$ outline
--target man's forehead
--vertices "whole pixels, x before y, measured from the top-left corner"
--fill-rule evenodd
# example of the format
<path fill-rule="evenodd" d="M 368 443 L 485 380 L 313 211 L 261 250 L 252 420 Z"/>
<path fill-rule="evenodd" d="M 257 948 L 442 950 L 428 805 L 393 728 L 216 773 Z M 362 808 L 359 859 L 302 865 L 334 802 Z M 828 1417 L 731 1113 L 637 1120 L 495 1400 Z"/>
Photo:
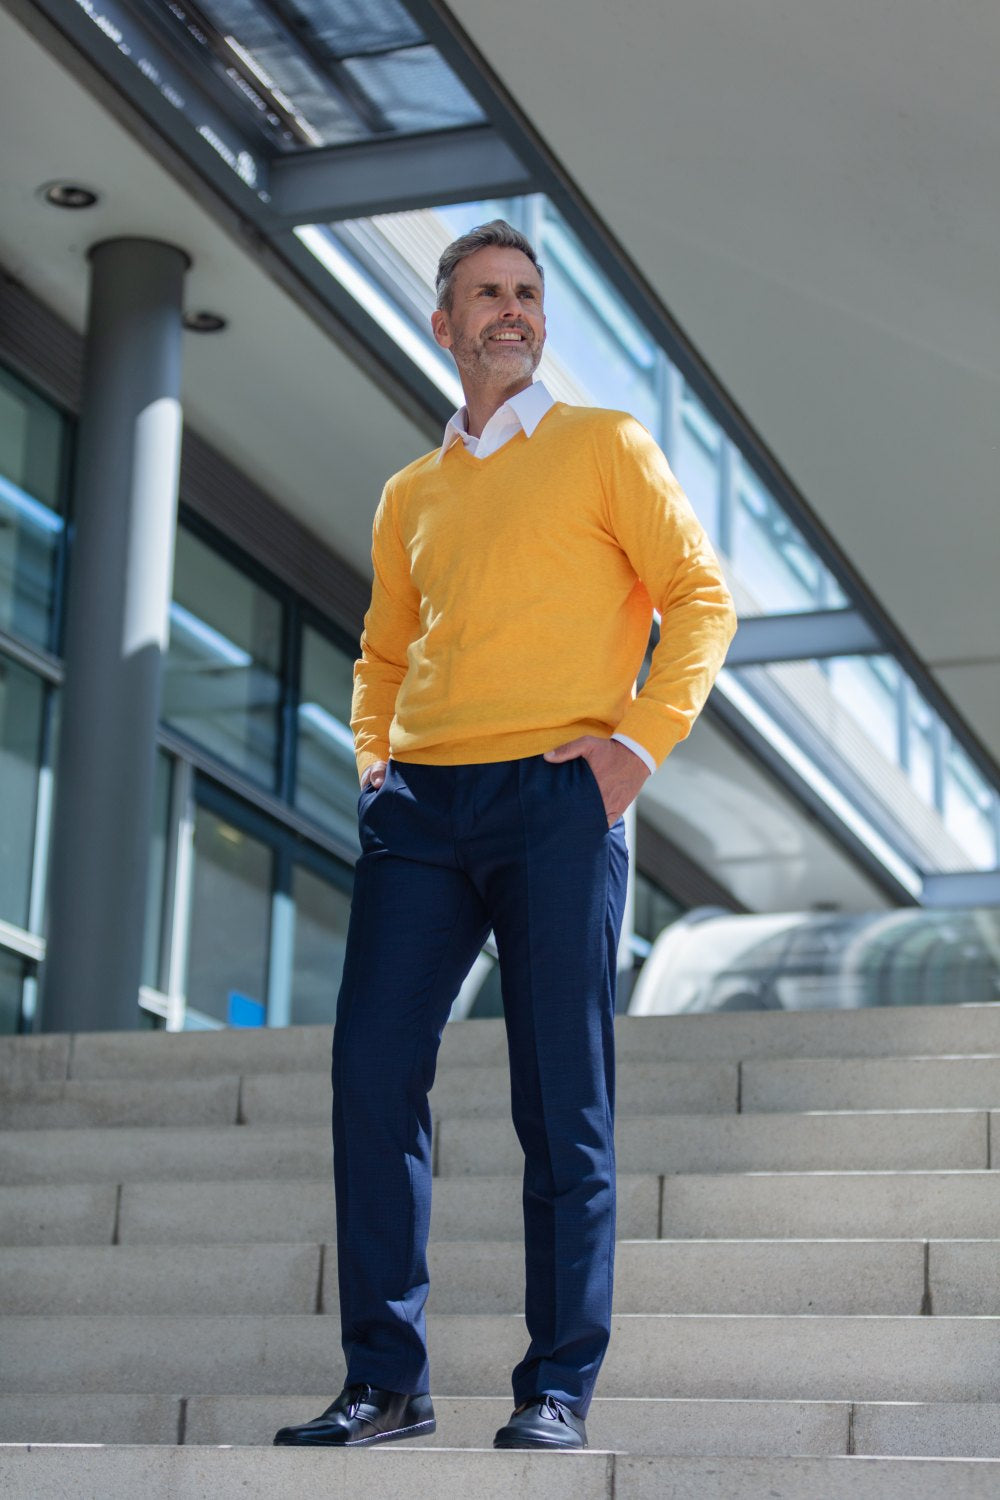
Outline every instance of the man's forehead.
<path fill-rule="evenodd" d="M 541 286 L 541 279 L 536 268 L 527 255 L 513 247 L 486 246 L 465 257 L 456 268 L 456 279 L 460 279 L 465 285 L 478 285 L 512 277 L 520 283 Z"/>

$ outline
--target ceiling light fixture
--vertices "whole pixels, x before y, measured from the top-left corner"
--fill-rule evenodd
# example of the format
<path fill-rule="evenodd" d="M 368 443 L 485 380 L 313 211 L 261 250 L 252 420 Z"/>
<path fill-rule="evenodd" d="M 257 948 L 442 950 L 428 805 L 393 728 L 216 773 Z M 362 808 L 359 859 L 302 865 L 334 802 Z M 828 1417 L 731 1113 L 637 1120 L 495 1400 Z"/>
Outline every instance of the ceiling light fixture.
<path fill-rule="evenodd" d="M 43 185 L 39 190 L 39 194 L 45 202 L 57 207 L 78 210 L 93 207 L 99 200 L 99 196 L 96 192 L 77 183 L 67 182 L 54 182 Z"/>
<path fill-rule="evenodd" d="M 197 333 L 215 333 L 224 330 L 227 326 L 227 320 L 221 316 L 209 311 L 202 310 L 195 312 L 184 314 L 183 323 L 186 330 Z"/>

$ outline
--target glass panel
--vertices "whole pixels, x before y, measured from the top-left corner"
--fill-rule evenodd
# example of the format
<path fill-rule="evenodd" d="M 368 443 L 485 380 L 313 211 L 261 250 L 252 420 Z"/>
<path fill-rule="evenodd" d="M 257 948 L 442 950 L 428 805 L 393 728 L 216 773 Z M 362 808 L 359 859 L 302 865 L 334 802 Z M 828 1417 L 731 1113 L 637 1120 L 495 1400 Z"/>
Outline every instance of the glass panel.
<path fill-rule="evenodd" d="M 485 118 L 471 95 L 433 47 L 422 46 L 375 57 L 355 57 L 344 64 L 345 71 L 378 114 L 380 130 L 412 133 L 460 127 L 481 122 Z"/>
<path fill-rule="evenodd" d="M 25 929 L 29 924 L 29 906 L 42 739 L 45 686 L 40 678 L 0 654 L 0 806 L 4 810 L 0 822 L 0 918 Z"/>
<path fill-rule="evenodd" d="M 972 865 L 982 868 L 1000 867 L 1000 849 L 998 843 L 997 793 L 990 787 L 965 753 L 958 745 L 950 742 L 944 764 L 944 819 L 949 832 L 969 853 Z"/>
<path fill-rule="evenodd" d="M 0 628 L 43 648 L 52 648 L 56 568 L 63 531 L 63 481 L 66 422 L 60 413 L 9 373 L 0 368 Z"/>
<path fill-rule="evenodd" d="M 157 752 L 155 773 L 153 828 L 150 849 L 147 883 L 147 902 L 143 950 L 141 984 L 154 989 L 161 989 L 160 961 L 162 950 L 167 849 L 169 836 L 170 794 L 172 761 L 164 752 Z"/>
<path fill-rule="evenodd" d="M 664 929 L 673 923 L 683 912 L 683 907 L 659 887 L 646 875 L 637 870 L 635 880 L 635 901 L 633 922 L 635 933 L 650 942 L 654 941 Z"/>
<path fill-rule="evenodd" d="M 178 530 L 169 648 L 163 691 L 163 720 L 246 774 L 272 789 L 276 783 L 282 625 L 281 603 L 181 526 Z"/>
<path fill-rule="evenodd" d="M 266 845 L 199 805 L 196 811 L 194 845 L 195 851 L 187 984 L 187 1008 L 223 1024 L 263 1024 L 266 1012 L 268 947 L 272 876 L 272 852 Z"/>
<path fill-rule="evenodd" d="M 398 0 L 297 0 L 297 11 L 303 22 L 339 57 L 391 50 L 424 42 L 423 33 Z"/>
<path fill-rule="evenodd" d="M 333 1024 L 343 963 L 351 900 L 350 895 L 303 867 L 294 868 L 295 931 L 291 1018 L 292 1024 Z"/>
<path fill-rule="evenodd" d="M 352 732 L 349 726 L 353 680 L 353 658 L 311 627 L 304 627 L 302 634 L 301 694 L 298 715 L 298 740 L 296 805 L 319 822 L 357 843 L 357 803 L 359 788 Z"/>
<path fill-rule="evenodd" d="M 177 0 L 148 0 L 166 15 L 177 36 L 201 50 L 203 66 L 213 71 L 232 91 L 232 105 L 275 142 L 288 150 L 342 144 L 388 134 L 439 129 L 484 122 L 485 116 L 468 91 L 400 4 L 361 5 L 347 0 L 298 0 L 292 12 L 255 0 L 200 0 L 197 12 Z"/>
<path fill-rule="evenodd" d="M 1000 989 L 1000 912 L 993 910 L 939 911 L 910 909 L 863 915 L 796 913 L 776 915 L 731 915 L 709 918 L 691 927 L 664 933 L 645 962 L 630 1000 L 630 1011 L 642 1015 L 760 1010 L 852 1009 L 900 1005 L 957 1005 L 996 1002 Z"/>
<path fill-rule="evenodd" d="M 720 547 L 720 495 L 721 473 L 720 466 L 721 432 L 695 397 L 686 391 L 681 406 L 681 418 L 676 427 L 672 468 L 714 546 Z"/>
<path fill-rule="evenodd" d="M 25 966 L 23 960 L 8 951 L 0 950 L 0 1034 L 6 1035 L 15 1034 L 19 1029 Z"/>
<path fill-rule="evenodd" d="M 960 750 L 952 745 L 947 730 L 922 700 L 894 657 L 874 656 L 791 662 L 730 670 L 776 721 L 880 828 L 889 841 L 923 870 L 944 872 L 972 868 L 993 868 L 997 862 L 995 823 L 996 795 Z M 944 803 L 939 806 L 935 788 L 944 780 Z"/>
<path fill-rule="evenodd" d="M 844 607 L 848 601 L 833 578 L 776 501 L 734 448 L 733 459 L 736 470 L 736 500 L 732 522 L 730 561 L 745 594 L 740 600 L 741 614 L 780 613 Z"/>

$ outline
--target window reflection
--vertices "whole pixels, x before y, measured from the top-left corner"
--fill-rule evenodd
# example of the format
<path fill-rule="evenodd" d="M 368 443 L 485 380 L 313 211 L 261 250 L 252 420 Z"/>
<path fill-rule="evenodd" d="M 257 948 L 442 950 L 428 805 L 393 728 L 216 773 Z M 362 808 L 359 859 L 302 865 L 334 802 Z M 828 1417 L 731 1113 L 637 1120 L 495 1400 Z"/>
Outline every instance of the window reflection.
<path fill-rule="evenodd" d="M 162 716 L 165 721 L 258 782 L 273 789 L 277 773 L 278 716 L 281 694 L 282 609 L 279 601 L 181 525 L 177 533 L 173 602 L 170 613 L 170 642 L 164 678 Z"/>
<path fill-rule="evenodd" d="M 0 654 L 0 806 L 4 810 L 0 822 L 0 918 L 22 928 L 29 927 L 29 909 L 42 743 L 45 686 L 39 677 Z"/>
<path fill-rule="evenodd" d="M 354 658 L 310 626 L 303 629 L 298 733 L 296 806 L 319 822 L 356 843 L 358 783 L 353 737 L 350 726 Z"/>
<path fill-rule="evenodd" d="M 0 369 L 0 628 L 44 649 L 53 649 L 55 580 L 64 524 L 62 513 L 66 425 L 60 413 L 7 371 Z"/>
<path fill-rule="evenodd" d="M 263 1025 L 266 1016 L 268 947 L 272 880 L 272 853 L 268 846 L 204 807 L 198 807 L 195 822 L 195 857 L 188 960 L 187 997 L 188 1011 L 225 1025 Z"/>
<path fill-rule="evenodd" d="M 294 869 L 293 892 L 295 907 L 295 931 L 291 1018 L 293 1024 L 323 1024 L 332 1026 L 343 964 L 351 896 L 309 870 L 299 866 Z"/>

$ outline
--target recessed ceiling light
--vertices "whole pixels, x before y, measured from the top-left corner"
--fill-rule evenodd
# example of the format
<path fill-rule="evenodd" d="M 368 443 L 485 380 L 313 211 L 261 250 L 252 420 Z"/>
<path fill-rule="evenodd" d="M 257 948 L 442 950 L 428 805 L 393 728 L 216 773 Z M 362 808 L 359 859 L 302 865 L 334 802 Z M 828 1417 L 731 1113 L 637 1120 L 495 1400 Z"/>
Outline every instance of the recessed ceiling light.
<path fill-rule="evenodd" d="M 200 333 L 214 333 L 224 330 L 228 324 L 226 319 L 209 311 L 202 310 L 185 314 L 183 319 L 184 327 L 189 331 Z"/>
<path fill-rule="evenodd" d="M 44 201 L 54 206 L 69 209 L 85 209 L 94 206 L 98 201 L 98 193 L 77 183 L 69 182 L 51 182 L 38 190 Z"/>

